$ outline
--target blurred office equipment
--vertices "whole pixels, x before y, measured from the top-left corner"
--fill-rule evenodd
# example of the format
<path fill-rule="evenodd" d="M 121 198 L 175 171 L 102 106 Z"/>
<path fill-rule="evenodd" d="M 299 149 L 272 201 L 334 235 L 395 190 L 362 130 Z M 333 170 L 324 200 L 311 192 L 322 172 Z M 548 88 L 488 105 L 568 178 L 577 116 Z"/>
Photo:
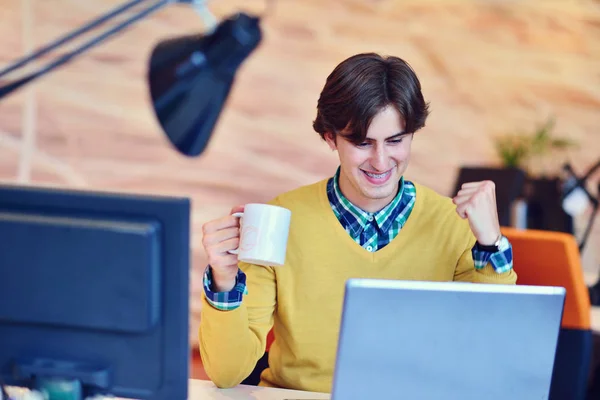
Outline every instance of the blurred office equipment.
<path fill-rule="evenodd" d="M 585 227 L 582 236 L 579 240 L 579 250 L 582 252 L 586 245 L 598 212 L 600 200 L 592 195 L 588 189 L 588 182 L 590 178 L 596 171 L 600 169 L 600 160 L 587 170 L 580 178 L 569 164 L 564 164 L 563 169 L 566 175 L 562 188 L 562 194 L 561 196 L 562 206 L 566 213 L 574 217 L 582 214 L 590 207 L 592 208 Z M 589 295 L 593 305 L 600 305 L 600 274 L 595 283 L 589 287 Z M 600 195 L 600 181 L 596 192 Z"/>
<path fill-rule="evenodd" d="M 152 52 L 148 67 L 149 92 L 156 116 L 170 143 L 182 154 L 196 157 L 204 151 L 233 84 L 235 74 L 239 66 L 260 43 L 262 36 L 259 24 L 259 18 L 239 12 L 210 29 L 207 34 L 174 38 L 159 43 Z M 14 62 L 0 71 L 0 78 L 17 71 L 28 64 L 112 20 L 134 10 L 133 15 L 31 73 L 7 82 L 0 81 L 0 99 L 67 63 L 138 21 L 169 5 L 179 3 L 192 4 L 206 20 L 207 11 L 204 0 L 131 0 L 57 39 L 53 42 Z"/>
<path fill-rule="evenodd" d="M 583 176 L 579 177 L 568 163 L 563 166 L 563 171 L 567 174 L 563 181 L 561 197 L 561 202 L 563 210 L 572 217 L 579 215 L 585 212 L 587 208 L 591 206 L 592 210 L 582 236 L 579 243 L 579 250 L 582 251 L 586 244 L 598 211 L 600 201 L 590 193 L 587 187 L 587 181 L 600 167 L 600 160 L 590 168 Z M 598 185 L 598 193 L 600 193 L 600 182 Z"/>
<path fill-rule="evenodd" d="M 562 181 L 559 176 L 551 177 L 528 178 L 525 185 L 524 199 L 527 205 L 527 228 L 532 229 L 562 232 L 574 234 L 573 218 L 563 209 L 561 194 L 561 189 Z"/>
<path fill-rule="evenodd" d="M 591 325 L 591 306 L 582 271 L 579 249 L 574 236 L 568 233 L 536 230 L 525 230 L 503 227 L 502 232 L 512 243 L 513 249 L 514 269 L 518 276 L 518 285 L 560 286 L 566 288 L 566 297 L 557 348 L 549 400 L 584 400 L 586 394 L 593 341 Z M 518 336 L 513 340 L 520 340 Z"/>
<path fill-rule="evenodd" d="M 110 394 L 130 398 L 164 400 L 182 400 L 187 399 L 189 350 L 189 287 L 190 203 L 187 199 L 1 185 L 0 190 L 0 283 L 0 378 L 5 384 L 58 392 L 62 388 L 78 395 Z M 63 393 L 61 399 L 76 399 Z"/>

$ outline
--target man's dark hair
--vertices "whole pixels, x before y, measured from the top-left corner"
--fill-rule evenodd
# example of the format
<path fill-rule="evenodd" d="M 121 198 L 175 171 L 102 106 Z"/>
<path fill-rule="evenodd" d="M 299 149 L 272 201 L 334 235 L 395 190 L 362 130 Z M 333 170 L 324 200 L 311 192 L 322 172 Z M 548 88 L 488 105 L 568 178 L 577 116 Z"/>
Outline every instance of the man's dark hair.
<path fill-rule="evenodd" d="M 406 124 L 404 133 L 413 133 L 422 128 L 429 113 L 428 106 L 423 97 L 420 83 L 415 73 L 408 63 L 397 57 L 390 56 L 384 57 L 374 53 L 364 53 L 355 55 L 341 62 L 328 77 L 319 99 L 317 107 L 317 116 L 313 124 L 314 130 L 324 138 L 327 132 L 333 133 L 334 139 L 338 134 L 355 144 L 361 143 L 365 140 L 368 128 L 374 116 L 385 107 L 391 105 L 399 112 Z"/>

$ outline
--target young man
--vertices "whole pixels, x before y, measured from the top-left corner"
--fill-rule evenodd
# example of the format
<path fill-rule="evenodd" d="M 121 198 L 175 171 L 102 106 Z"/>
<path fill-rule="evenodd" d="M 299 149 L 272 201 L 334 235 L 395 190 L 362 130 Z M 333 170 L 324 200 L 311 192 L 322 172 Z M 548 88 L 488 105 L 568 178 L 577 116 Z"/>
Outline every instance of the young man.
<path fill-rule="evenodd" d="M 227 216 L 205 224 L 203 242 L 209 262 L 204 278 L 204 292 L 199 335 L 201 356 L 207 373 L 218 387 L 230 387 L 238 384 L 249 375 L 264 352 L 268 333 L 273 327 L 276 338 L 269 351 L 269 368 L 261 374 L 261 384 L 310 391 L 329 392 L 331 388 L 345 282 L 352 277 L 515 284 L 517 276 L 512 269 L 512 249 L 507 239 L 502 237 L 497 216 L 494 185 L 490 182 L 466 183 L 454 199 L 446 198 L 423 186 L 404 179 L 414 133 L 424 126 L 428 111 L 417 77 L 407 63 L 396 57 L 384 58 L 375 54 L 359 54 L 344 61 L 331 73 L 320 96 L 314 128 L 332 149 L 338 152 L 340 166 L 333 177 L 278 196 L 271 203 L 290 209 L 292 216 L 285 266 L 269 268 L 237 262 L 236 256 L 226 252 L 238 246 L 239 230 L 237 218 Z M 374 313 L 383 305 L 372 304 Z"/>

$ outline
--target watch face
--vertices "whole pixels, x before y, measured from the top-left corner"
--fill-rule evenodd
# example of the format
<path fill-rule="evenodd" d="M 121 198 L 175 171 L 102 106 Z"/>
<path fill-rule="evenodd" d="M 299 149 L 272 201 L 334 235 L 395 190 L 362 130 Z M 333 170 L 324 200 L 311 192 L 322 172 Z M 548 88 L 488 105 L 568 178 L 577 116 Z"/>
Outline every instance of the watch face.
<path fill-rule="evenodd" d="M 498 245 L 498 249 L 501 251 L 503 251 L 509 248 L 510 244 L 508 240 L 505 236 L 502 236 L 499 241 Z"/>

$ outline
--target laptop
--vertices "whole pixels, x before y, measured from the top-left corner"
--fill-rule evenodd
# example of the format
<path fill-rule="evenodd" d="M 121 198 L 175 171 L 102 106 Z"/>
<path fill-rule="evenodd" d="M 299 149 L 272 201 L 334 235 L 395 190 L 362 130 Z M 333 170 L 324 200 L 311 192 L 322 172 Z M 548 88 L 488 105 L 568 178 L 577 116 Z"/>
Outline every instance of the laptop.
<path fill-rule="evenodd" d="M 548 398 L 566 291 L 563 287 L 482 284 L 453 282 L 433 282 L 366 279 L 350 279 L 346 285 L 331 400 L 376 399 L 478 399 L 526 400 Z"/>

